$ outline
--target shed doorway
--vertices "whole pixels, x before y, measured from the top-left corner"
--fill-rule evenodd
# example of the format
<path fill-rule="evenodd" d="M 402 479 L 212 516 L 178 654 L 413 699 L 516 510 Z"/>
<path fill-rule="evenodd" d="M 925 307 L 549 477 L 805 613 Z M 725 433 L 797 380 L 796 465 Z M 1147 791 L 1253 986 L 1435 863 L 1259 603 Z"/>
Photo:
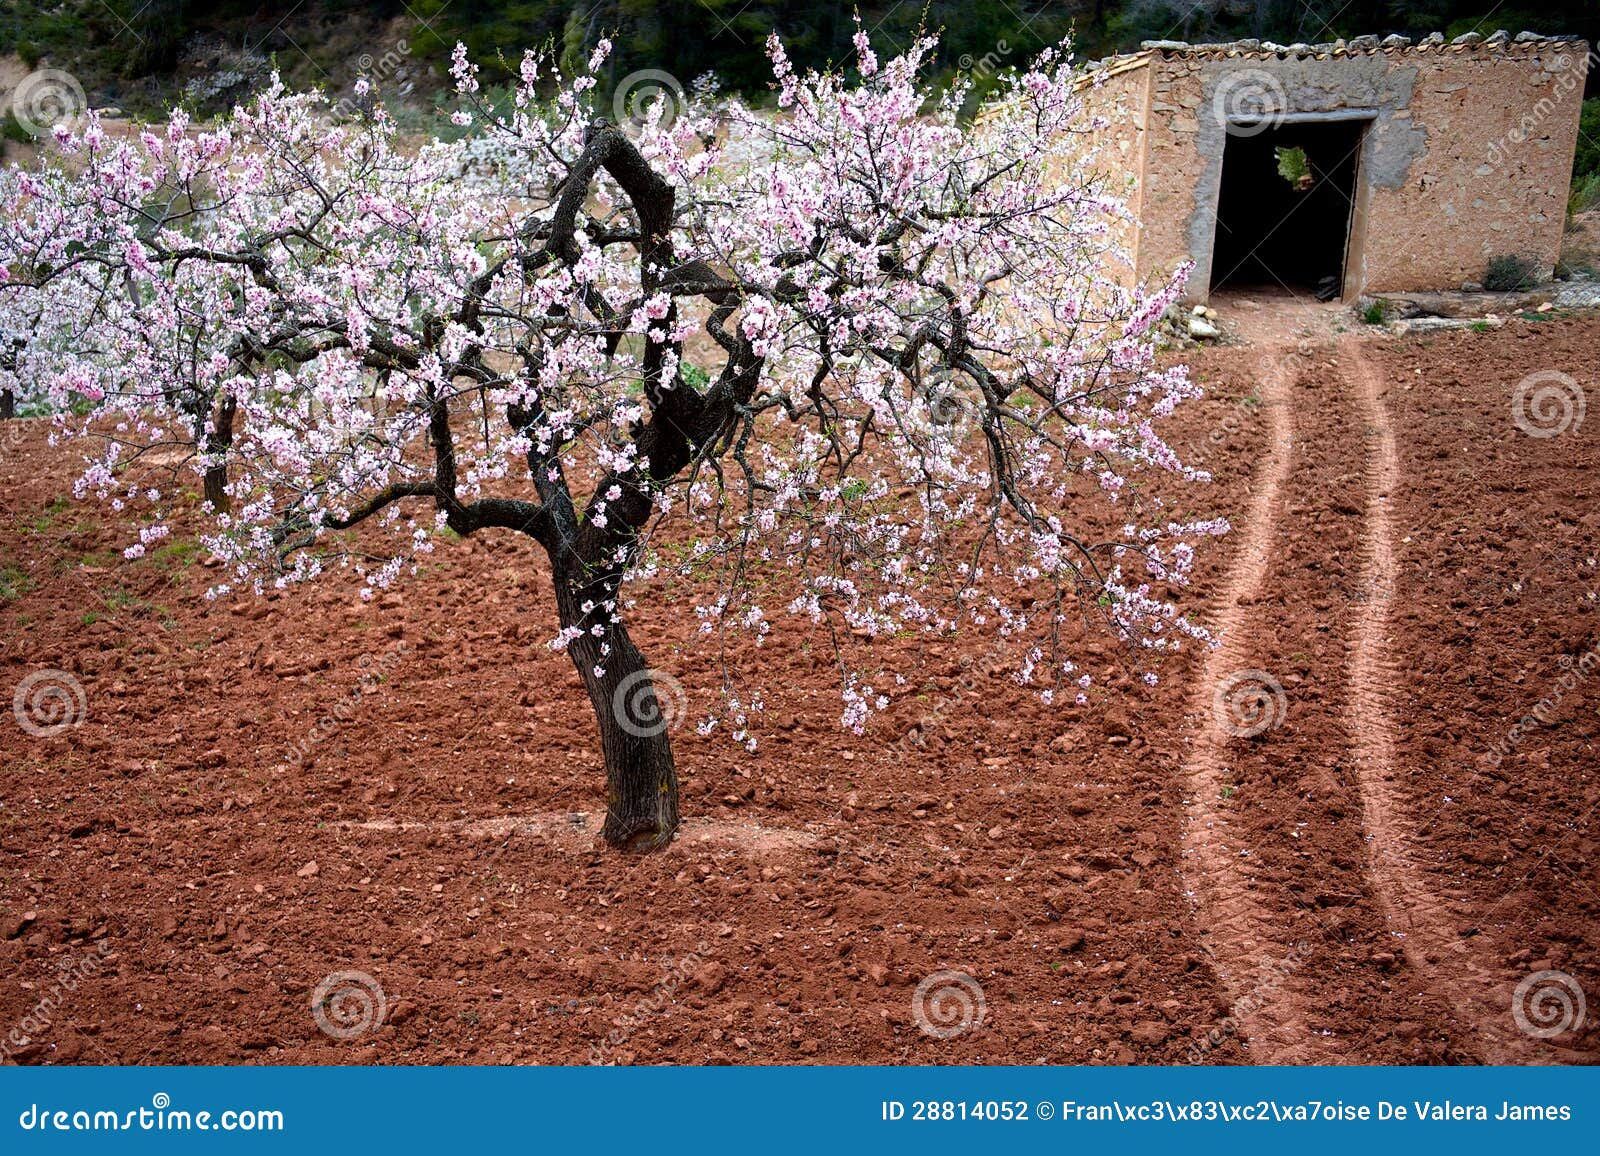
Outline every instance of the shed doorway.
<path fill-rule="evenodd" d="M 1358 165 L 1368 119 L 1319 119 L 1267 125 L 1230 125 L 1224 148 L 1213 255 L 1211 289 L 1281 287 L 1331 300 L 1342 296 L 1355 207 Z"/>

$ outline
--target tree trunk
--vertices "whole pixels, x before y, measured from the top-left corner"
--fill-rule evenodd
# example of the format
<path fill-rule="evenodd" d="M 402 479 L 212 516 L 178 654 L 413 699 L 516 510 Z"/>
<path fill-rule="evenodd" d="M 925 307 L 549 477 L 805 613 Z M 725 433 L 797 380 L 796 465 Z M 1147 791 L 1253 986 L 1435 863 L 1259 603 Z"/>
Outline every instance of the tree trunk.
<path fill-rule="evenodd" d="M 13 392 L 9 389 L 0 390 L 0 420 L 9 420 L 15 417 L 15 398 Z"/>
<path fill-rule="evenodd" d="M 602 834 L 607 843 L 619 849 L 644 852 L 662 848 L 671 842 L 679 823 L 679 786 L 668 732 L 680 713 L 671 702 L 664 708 L 657 694 L 656 678 L 620 623 L 612 623 L 604 640 L 586 634 L 570 643 L 569 652 L 588 691 L 597 720 L 607 775 L 607 814 Z M 600 642 L 610 642 L 611 654 L 600 657 Z M 603 667 L 603 674 L 595 675 L 596 665 Z"/>
<path fill-rule="evenodd" d="M 207 468 L 204 477 L 204 498 L 211 504 L 215 511 L 220 513 L 227 512 L 231 506 L 225 490 L 227 479 L 227 470 L 225 465 L 215 465 Z"/>
<path fill-rule="evenodd" d="M 231 446 L 237 403 L 232 397 L 227 397 L 220 404 L 213 422 L 213 430 L 209 440 L 212 452 L 224 453 Z M 227 467 L 225 461 L 208 467 L 204 477 L 204 496 L 216 512 L 222 513 L 230 510 L 230 501 L 225 489 L 227 482 Z"/>

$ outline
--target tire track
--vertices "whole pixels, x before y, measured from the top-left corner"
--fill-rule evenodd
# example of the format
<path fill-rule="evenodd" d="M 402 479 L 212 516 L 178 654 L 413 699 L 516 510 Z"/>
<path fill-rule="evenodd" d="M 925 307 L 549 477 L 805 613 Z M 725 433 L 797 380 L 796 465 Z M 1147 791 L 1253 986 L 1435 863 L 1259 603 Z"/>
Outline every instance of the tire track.
<path fill-rule="evenodd" d="M 1391 931 L 1401 937 L 1405 957 L 1423 985 L 1477 1034 L 1484 1061 L 1492 1064 L 1550 1062 L 1552 1054 L 1499 1022 L 1509 1018 L 1511 1000 L 1492 961 L 1483 960 L 1455 930 L 1456 922 L 1445 905 L 1435 898 L 1415 860 L 1399 780 L 1401 773 L 1390 701 L 1402 678 L 1389 651 L 1390 609 L 1398 586 L 1391 498 L 1400 481 L 1400 466 L 1394 431 L 1382 399 L 1384 388 L 1380 375 L 1362 353 L 1358 338 L 1342 340 L 1341 353 L 1353 368 L 1356 400 L 1367 427 L 1366 504 L 1363 520 L 1363 601 L 1359 601 L 1351 631 L 1347 717 L 1361 799 L 1368 880 Z"/>
<path fill-rule="evenodd" d="M 1197 904 L 1201 940 L 1232 1003 L 1231 1015 L 1251 1042 L 1253 1059 L 1262 1063 L 1324 1063 L 1338 1057 L 1306 1024 L 1306 1003 L 1283 969 L 1295 946 L 1280 940 L 1278 921 L 1254 896 L 1252 879 L 1221 803 L 1229 737 L 1214 709 L 1215 697 L 1228 676 L 1250 665 L 1245 631 L 1248 609 L 1263 585 L 1283 504 L 1282 493 L 1294 452 L 1294 422 L 1288 398 L 1296 376 L 1287 332 L 1261 350 L 1260 410 L 1268 419 L 1268 447 L 1244 522 L 1243 541 L 1223 583 L 1210 626 L 1220 643 L 1207 652 L 1192 693 L 1189 712 L 1198 728 L 1182 768 L 1189 809 L 1183 835 L 1182 872 Z M 1293 313 L 1284 319 L 1288 329 L 1298 319 Z"/>

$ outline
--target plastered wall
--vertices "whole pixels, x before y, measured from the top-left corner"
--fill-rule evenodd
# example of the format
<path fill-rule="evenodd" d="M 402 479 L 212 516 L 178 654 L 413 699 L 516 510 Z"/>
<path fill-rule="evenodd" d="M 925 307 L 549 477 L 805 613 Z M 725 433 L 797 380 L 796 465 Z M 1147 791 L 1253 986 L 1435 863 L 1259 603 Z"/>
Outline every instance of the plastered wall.
<path fill-rule="evenodd" d="M 1113 149 L 1143 156 L 1129 164 L 1134 186 L 1128 198 L 1142 223 L 1130 239 L 1139 278 L 1159 277 L 1187 258 L 1195 261 L 1188 298 L 1203 301 L 1208 291 L 1217 199 L 1229 123 L 1248 131 L 1286 117 L 1355 117 L 1365 122 L 1344 294 L 1452 288 L 1482 280 L 1489 259 L 1506 254 L 1528 258 L 1549 274 L 1558 256 L 1589 48 L 1577 41 L 1541 41 L 1527 44 L 1415 46 L 1355 53 L 1293 55 L 1151 51 L 1111 66 L 1112 77 L 1085 98 L 1093 110 L 1132 116 L 1111 132 Z"/>

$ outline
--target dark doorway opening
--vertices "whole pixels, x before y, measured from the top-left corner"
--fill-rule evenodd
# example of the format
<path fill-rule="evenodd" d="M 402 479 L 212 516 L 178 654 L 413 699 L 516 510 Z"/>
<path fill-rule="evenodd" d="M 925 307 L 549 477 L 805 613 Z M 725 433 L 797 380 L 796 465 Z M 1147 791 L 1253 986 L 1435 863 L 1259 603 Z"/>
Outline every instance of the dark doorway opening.
<path fill-rule="evenodd" d="M 1211 288 L 1277 286 L 1309 290 L 1328 300 L 1341 294 L 1353 209 L 1359 153 L 1367 120 L 1292 122 L 1258 130 L 1249 124 L 1231 129 L 1225 143 L 1213 255 Z"/>

